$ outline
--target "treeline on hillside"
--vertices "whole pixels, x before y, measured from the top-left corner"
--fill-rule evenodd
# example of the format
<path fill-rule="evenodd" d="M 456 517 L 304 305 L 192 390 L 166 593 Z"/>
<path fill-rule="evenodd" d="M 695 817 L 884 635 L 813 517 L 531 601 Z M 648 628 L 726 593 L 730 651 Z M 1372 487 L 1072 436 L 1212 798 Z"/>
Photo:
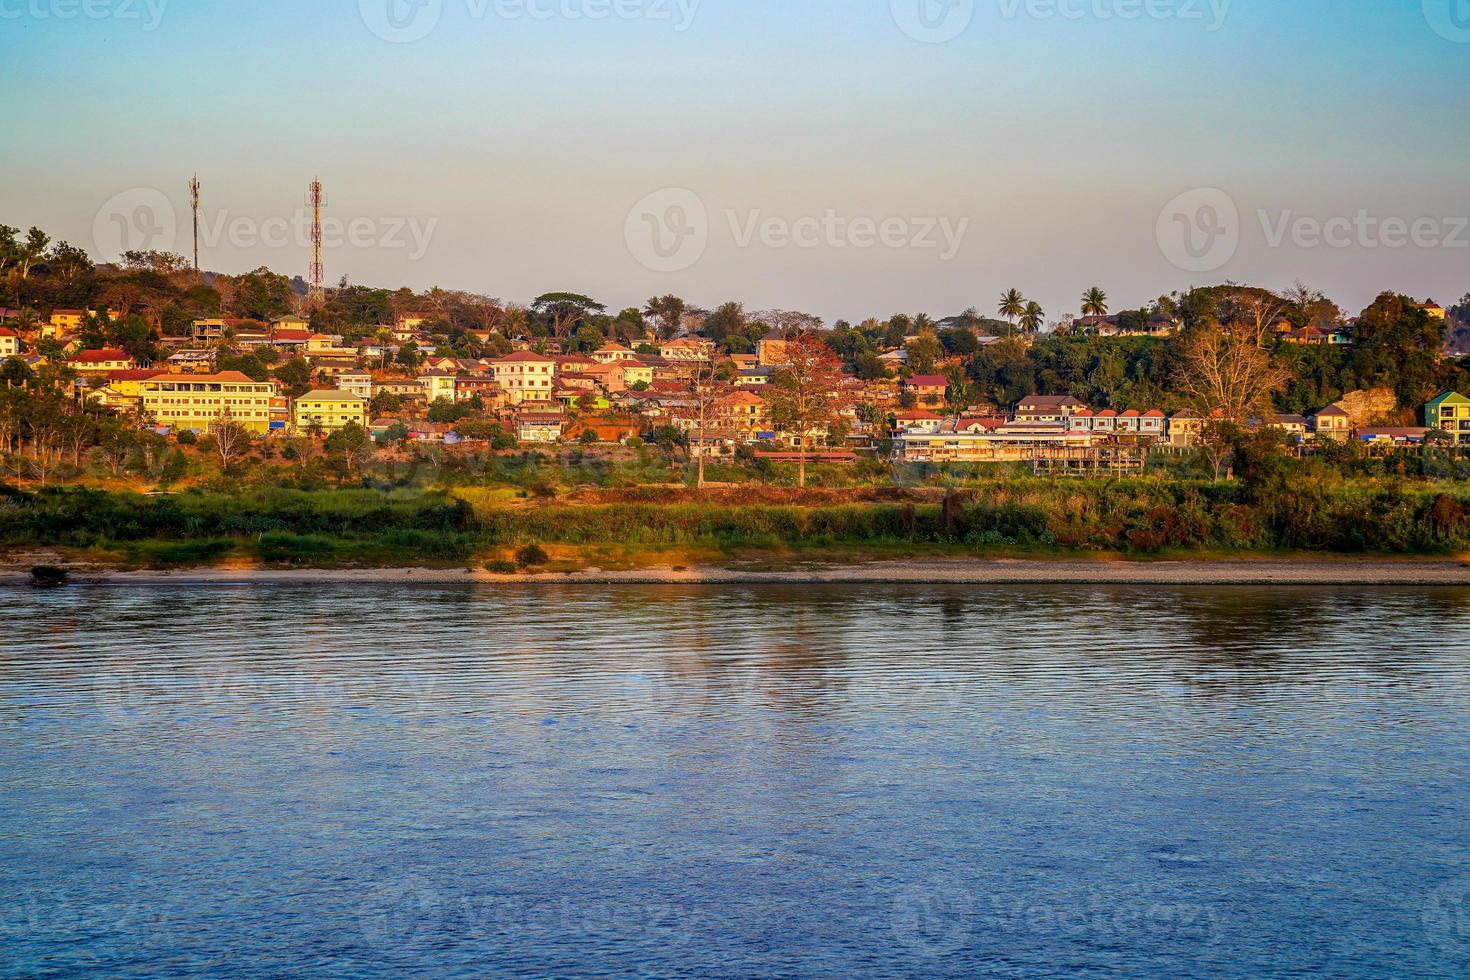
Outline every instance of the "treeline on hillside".
<path fill-rule="evenodd" d="M 1439 357 L 1454 330 L 1470 331 L 1470 293 L 1451 309 L 1448 321 L 1432 318 L 1408 298 L 1387 291 L 1357 317 L 1350 348 L 1286 343 L 1275 327 L 1331 329 L 1342 322 L 1345 312 L 1324 295 L 1300 284 L 1282 293 L 1232 283 L 1164 295 L 1144 307 L 1116 314 L 1119 330 L 1143 329 L 1161 319 L 1183 326 L 1173 337 L 1103 338 L 1077 333 L 1069 316 L 1052 333 L 1040 333 L 1045 311 L 1013 288 L 1000 298 L 997 320 L 972 309 L 944 318 L 901 313 L 856 324 L 840 321 L 822 335 L 855 377 L 871 380 L 907 373 L 946 373 L 954 406 L 990 403 L 1004 407 L 1030 393 L 1073 395 L 1101 408 L 1184 408 L 1177 383 L 1189 337 L 1200 331 L 1245 325 L 1255 330 L 1289 380 L 1274 398 L 1279 412 L 1305 415 L 1357 389 L 1392 388 L 1408 414 L 1441 391 L 1470 385 L 1465 366 Z M 751 311 L 735 300 L 704 310 L 675 295 L 655 296 L 643 306 L 614 311 L 592 297 L 571 291 L 547 293 L 521 305 L 474 293 L 436 289 L 421 293 L 356 285 L 344 279 L 309 316 L 313 330 L 344 336 L 349 343 L 388 339 L 381 327 L 409 314 L 424 318 L 423 329 L 435 339 L 432 352 L 410 342 L 398 355 L 400 365 L 412 369 L 428 354 L 466 357 L 503 356 L 515 338 L 556 340 L 567 352 L 590 352 L 610 341 L 637 345 L 652 336 L 669 339 L 691 331 L 726 353 L 751 353 L 763 336 L 821 328 L 821 318 L 792 310 Z M 130 252 L 116 265 L 95 265 L 86 253 L 35 228 L 25 234 L 0 224 L 0 306 L 21 310 L 23 331 L 52 308 L 113 309 L 117 317 L 88 318 L 82 338 L 85 347 L 121 347 L 143 362 L 157 359 L 160 338 L 187 335 L 195 318 L 223 317 L 266 322 L 304 308 L 305 284 L 263 268 L 240 275 L 196 274 L 178 254 Z M 272 363 L 269 353 L 235 355 L 226 351 L 222 363 L 257 378 L 286 371 L 298 391 L 311 382 L 305 362 Z M 1107 293 L 1093 286 L 1081 296 L 1082 313 L 1093 318 L 1109 314 Z M 901 370 L 879 355 L 903 346 L 909 365 Z"/>
<path fill-rule="evenodd" d="M 197 493 L 155 498 L 84 490 L 6 491 L 0 497 L 0 541 L 8 548 L 61 547 L 137 564 L 196 564 L 236 555 L 282 564 L 457 562 L 492 560 L 528 545 L 639 550 L 687 548 L 766 552 L 809 547 L 982 549 L 1000 547 L 1079 551 L 1154 552 L 1167 549 L 1257 552 L 1284 549 L 1355 553 L 1448 553 L 1470 548 L 1470 496 L 1458 489 L 1450 494 L 1422 484 L 1301 482 L 1285 492 L 1262 493 L 1248 481 L 1228 485 L 1181 479 L 1066 483 L 1021 478 L 950 492 L 938 503 L 923 497 L 810 504 L 638 503 L 583 505 L 549 502 L 532 508 L 473 502 L 445 492 L 346 490 L 312 492 L 266 490 L 240 495 Z"/>

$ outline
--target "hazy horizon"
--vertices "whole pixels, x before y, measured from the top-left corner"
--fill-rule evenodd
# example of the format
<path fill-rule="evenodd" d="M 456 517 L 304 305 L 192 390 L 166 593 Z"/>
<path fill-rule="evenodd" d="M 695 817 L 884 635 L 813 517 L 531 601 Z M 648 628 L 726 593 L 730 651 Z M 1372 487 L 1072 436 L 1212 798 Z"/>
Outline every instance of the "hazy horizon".
<path fill-rule="evenodd" d="M 326 184 L 329 221 L 346 223 L 349 240 L 327 248 L 326 277 L 388 287 L 469 289 L 521 303 L 550 290 L 584 291 L 616 310 L 670 291 L 708 308 L 730 299 L 854 320 L 900 312 L 945 316 L 972 306 L 992 316 L 1000 293 L 1011 286 L 1042 302 L 1050 321 L 1077 310 L 1083 289 L 1102 285 L 1116 309 L 1134 308 L 1172 290 L 1232 280 L 1280 289 L 1302 279 L 1356 313 L 1386 288 L 1451 305 L 1470 289 L 1470 191 L 1463 179 L 1470 127 L 1462 106 L 1470 74 L 1470 27 L 1450 0 L 1399 3 L 1190 0 L 831 0 L 797 6 L 762 0 L 342 0 L 306 7 L 269 0 L 244 9 L 206 0 L 95 0 L 88 15 L 60 0 L 0 0 L 0 37 L 12 82 L 2 117 L 19 137 L 6 149 L 0 223 L 41 227 L 107 261 L 125 244 L 189 252 L 187 180 L 197 171 L 204 186 L 204 268 L 235 274 L 263 265 L 290 276 L 307 274 L 303 195 L 313 176 Z"/>

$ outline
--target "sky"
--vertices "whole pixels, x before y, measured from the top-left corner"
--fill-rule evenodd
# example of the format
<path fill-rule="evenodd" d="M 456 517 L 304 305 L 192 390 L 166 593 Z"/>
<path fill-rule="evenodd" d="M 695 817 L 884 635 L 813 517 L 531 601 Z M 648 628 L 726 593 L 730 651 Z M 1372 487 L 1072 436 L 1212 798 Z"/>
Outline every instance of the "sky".
<path fill-rule="evenodd" d="M 0 0 L 0 224 L 43 228 L 106 261 L 130 246 L 190 251 L 188 180 L 196 171 L 203 186 L 202 266 L 233 274 L 264 265 L 294 276 L 309 268 L 304 195 L 313 177 L 327 188 L 326 277 L 379 286 L 466 289 L 520 303 L 557 289 L 587 293 L 615 310 L 670 292 L 707 308 L 728 300 L 857 321 L 902 312 L 947 316 L 972 306 L 994 315 L 1000 293 L 1014 286 L 1059 320 L 1094 284 L 1107 290 L 1114 309 L 1135 308 L 1171 291 L 1232 280 L 1281 289 L 1300 279 L 1357 313 L 1385 288 L 1448 304 L 1470 291 L 1470 0 L 310 0 Z"/>

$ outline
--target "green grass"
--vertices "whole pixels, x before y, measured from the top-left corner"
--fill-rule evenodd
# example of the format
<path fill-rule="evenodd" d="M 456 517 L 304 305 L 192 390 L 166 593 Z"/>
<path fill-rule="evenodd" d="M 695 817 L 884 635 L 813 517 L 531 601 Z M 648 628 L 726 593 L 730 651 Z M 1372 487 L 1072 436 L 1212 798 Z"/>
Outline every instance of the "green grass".
<path fill-rule="evenodd" d="M 82 489 L 9 494 L 0 500 L 0 545 L 13 551 L 42 548 L 96 555 L 137 567 L 168 568 L 241 560 L 276 566 L 322 567 L 424 564 L 442 566 L 505 558 L 530 545 L 545 547 L 558 562 L 611 560 L 631 563 L 652 554 L 773 555 L 874 554 L 941 556 L 1022 554 L 1231 555 L 1314 552 L 1345 554 L 1438 555 L 1470 551 L 1470 492 L 1462 485 L 1369 480 L 1296 481 L 1265 495 L 1239 485 L 1180 479 L 1143 478 L 1120 481 L 1057 481 L 1017 478 L 990 480 L 957 490 L 810 491 L 740 491 L 698 499 L 687 493 L 634 495 L 620 502 L 584 502 L 506 495 L 503 491 L 257 490 L 239 494 L 193 492 L 158 498 Z"/>

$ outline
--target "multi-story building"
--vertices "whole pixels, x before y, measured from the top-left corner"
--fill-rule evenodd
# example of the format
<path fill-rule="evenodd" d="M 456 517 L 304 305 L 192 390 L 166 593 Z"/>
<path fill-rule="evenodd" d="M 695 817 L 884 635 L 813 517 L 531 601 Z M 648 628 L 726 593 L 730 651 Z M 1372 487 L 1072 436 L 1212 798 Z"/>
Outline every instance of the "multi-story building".
<path fill-rule="evenodd" d="M 1312 417 L 1312 427 L 1317 440 L 1347 441 L 1352 435 L 1352 419 L 1348 412 L 1335 404 L 1321 410 Z"/>
<path fill-rule="evenodd" d="M 561 414 L 533 412 L 522 414 L 516 417 L 516 436 L 518 441 L 534 443 L 552 443 L 561 438 L 563 430 L 563 420 Z"/>
<path fill-rule="evenodd" d="M 493 361 L 495 379 L 505 392 L 511 404 L 519 404 L 526 401 L 551 401 L 556 360 L 530 351 L 521 351 Z"/>
<path fill-rule="evenodd" d="M 1470 444 L 1470 399 L 1456 392 L 1445 392 L 1430 402 L 1425 408 L 1425 424 L 1432 429 L 1437 429 L 1449 434 L 1456 445 Z"/>
<path fill-rule="evenodd" d="M 337 382 L 341 389 L 357 396 L 365 400 L 370 400 L 373 393 L 373 378 L 367 371 L 351 370 L 337 374 Z"/>
<path fill-rule="evenodd" d="M 318 428 L 324 433 L 331 433 L 353 424 L 362 426 L 366 424 L 366 400 L 354 393 L 337 389 L 313 390 L 295 400 L 293 425 L 298 433 Z"/>
<path fill-rule="evenodd" d="M 240 372 L 224 372 L 216 374 L 161 374 L 140 383 L 142 408 L 161 425 L 180 430 L 206 431 L 222 419 L 227 418 L 254 433 L 263 434 L 269 432 L 274 386 L 269 382 L 257 382 Z"/>
<path fill-rule="evenodd" d="M 13 330 L 8 328 L 0 328 L 0 357 L 18 356 L 21 351 L 21 343 L 19 335 Z"/>
<path fill-rule="evenodd" d="M 418 380 L 424 389 L 426 398 L 431 404 L 442 399 L 453 403 L 456 398 L 456 375 L 452 372 L 441 370 L 430 370 L 419 375 Z"/>
<path fill-rule="evenodd" d="M 1057 422 L 1066 420 L 1072 415 L 1087 408 L 1083 402 L 1069 396 L 1047 396 L 1033 395 L 1021 400 L 1017 407 L 1016 419 L 1032 422 Z"/>

